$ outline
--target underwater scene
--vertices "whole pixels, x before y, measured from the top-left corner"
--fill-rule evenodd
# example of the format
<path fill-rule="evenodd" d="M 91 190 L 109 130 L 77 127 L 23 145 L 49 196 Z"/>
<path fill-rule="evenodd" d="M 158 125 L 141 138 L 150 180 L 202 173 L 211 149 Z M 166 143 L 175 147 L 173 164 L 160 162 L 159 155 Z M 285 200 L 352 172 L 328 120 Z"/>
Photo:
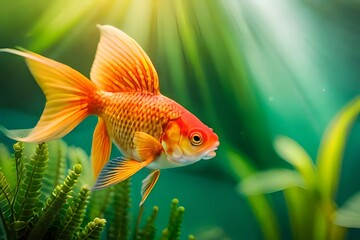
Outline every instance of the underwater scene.
<path fill-rule="evenodd" d="M 196 239 L 203 240 L 314 239 L 325 240 L 360 239 L 360 44 L 360 1 L 214 0 L 99 0 L 0 1 L 0 239 Z"/>

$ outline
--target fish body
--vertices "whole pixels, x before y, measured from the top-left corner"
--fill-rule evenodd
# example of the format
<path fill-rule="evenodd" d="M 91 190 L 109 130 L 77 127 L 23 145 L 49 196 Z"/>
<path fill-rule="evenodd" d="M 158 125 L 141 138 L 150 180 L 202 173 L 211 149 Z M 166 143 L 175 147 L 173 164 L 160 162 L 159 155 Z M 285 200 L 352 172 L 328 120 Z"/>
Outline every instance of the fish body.
<path fill-rule="evenodd" d="M 215 156 L 215 151 L 219 145 L 218 136 L 189 111 L 173 100 L 162 95 L 159 90 L 159 83 L 157 73 L 150 59 L 138 44 L 122 31 L 111 26 L 99 26 L 101 35 L 93 65 L 90 74 L 91 81 L 81 74 L 68 66 L 50 59 L 26 50 L 0 49 L 0 52 L 7 52 L 25 57 L 30 71 L 45 94 L 46 102 L 44 110 L 36 126 L 32 129 L 8 130 L 2 127 L 0 129 L 4 134 L 13 139 L 25 142 L 43 142 L 63 137 L 72 130 L 89 115 L 98 115 L 98 122 L 94 130 L 91 157 L 94 175 L 97 179 L 93 189 L 100 189 L 122 181 L 126 179 L 145 167 L 154 169 L 144 181 L 141 192 L 143 197 L 141 203 L 143 203 L 158 179 L 160 169 L 189 165 L 203 159 L 209 159 Z M 109 160 L 113 142 L 124 156 Z"/>
<path fill-rule="evenodd" d="M 99 115 L 105 122 L 109 134 L 115 144 L 124 156 L 131 159 L 138 159 L 133 140 L 135 132 L 144 132 L 152 136 L 159 140 L 163 133 L 163 126 L 167 124 L 168 122 L 181 116 L 182 112 L 187 111 L 174 101 L 160 94 L 158 95 L 154 95 L 140 92 L 134 93 L 105 93 L 101 93 L 101 100 L 98 107 Z"/>

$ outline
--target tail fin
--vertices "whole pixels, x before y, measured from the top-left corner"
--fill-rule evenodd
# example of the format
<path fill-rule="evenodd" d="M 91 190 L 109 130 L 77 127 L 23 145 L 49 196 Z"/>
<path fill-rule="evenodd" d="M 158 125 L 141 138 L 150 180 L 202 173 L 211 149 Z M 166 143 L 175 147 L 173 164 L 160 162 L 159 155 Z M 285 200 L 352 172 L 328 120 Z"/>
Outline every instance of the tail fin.
<path fill-rule="evenodd" d="M 8 130 L 0 127 L 0 130 L 10 138 L 18 141 L 29 142 L 42 142 L 63 137 L 72 130 L 91 113 L 93 108 L 92 103 L 92 97 L 97 90 L 95 85 L 83 75 L 68 66 L 29 51 L 20 51 L 12 49 L 0 49 L 0 52 L 6 52 L 25 57 L 29 68 L 32 74 L 46 96 L 46 104 L 43 112 L 37 124 L 33 129 L 19 130 Z"/>

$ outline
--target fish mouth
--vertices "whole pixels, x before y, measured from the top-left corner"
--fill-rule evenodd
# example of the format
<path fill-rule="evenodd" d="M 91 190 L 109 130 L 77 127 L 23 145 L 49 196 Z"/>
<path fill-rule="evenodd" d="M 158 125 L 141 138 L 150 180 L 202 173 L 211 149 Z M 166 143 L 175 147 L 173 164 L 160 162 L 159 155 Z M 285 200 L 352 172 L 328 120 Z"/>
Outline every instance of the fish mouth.
<path fill-rule="evenodd" d="M 202 159 L 207 160 L 208 160 L 216 156 L 216 152 L 214 152 L 218 149 L 219 143 L 219 141 L 217 141 L 214 145 L 202 158 Z"/>
<path fill-rule="evenodd" d="M 204 156 L 203 155 L 202 159 L 207 160 L 208 160 L 216 156 L 216 152 L 214 151 L 218 149 L 215 149 L 214 150 L 209 152 Z"/>

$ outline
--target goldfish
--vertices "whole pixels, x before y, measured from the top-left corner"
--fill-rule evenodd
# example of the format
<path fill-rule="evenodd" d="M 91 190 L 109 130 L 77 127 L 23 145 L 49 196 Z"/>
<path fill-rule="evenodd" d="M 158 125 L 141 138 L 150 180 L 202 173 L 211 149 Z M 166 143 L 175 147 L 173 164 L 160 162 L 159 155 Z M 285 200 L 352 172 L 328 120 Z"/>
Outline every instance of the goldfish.
<path fill-rule="evenodd" d="M 161 94 L 159 88 L 159 80 L 157 72 L 149 57 L 137 42 L 121 30 L 109 25 L 98 25 L 100 32 L 100 38 L 91 70 L 89 79 L 69 66 L 24 49 L 18 50 L 5 48 L 0 51 L 9 53 L 24 57 L 33 76 L 45 95 L 46 101 L 43 112 L 34 128 L 9 130 L 1 126 L 1 131 L 8 137 L 15 140 L 25 142 L 44 142 L 61 138 L 71 131 L 86 118 L 91 115 L 95 115 L 99 118 L 93 134 L 92 142 L 91 159 L 93 172 L 96 182 L 92 189 L 101 189 L 120 182 L 132 176 L 141 169 L 145 167 L 153 171 L 142 181 L 141 193 L 142 197 L 140 205 L 144 202 L 159 178 L 161 169 L 179 167 L 192 164 L 202 159 L 209 159 L 215 157 L 219 142 L 218 136 L 195 116 L 177 102 Z M 109 160 L 113 142 L 120 151 L 122 156 Z"/>

